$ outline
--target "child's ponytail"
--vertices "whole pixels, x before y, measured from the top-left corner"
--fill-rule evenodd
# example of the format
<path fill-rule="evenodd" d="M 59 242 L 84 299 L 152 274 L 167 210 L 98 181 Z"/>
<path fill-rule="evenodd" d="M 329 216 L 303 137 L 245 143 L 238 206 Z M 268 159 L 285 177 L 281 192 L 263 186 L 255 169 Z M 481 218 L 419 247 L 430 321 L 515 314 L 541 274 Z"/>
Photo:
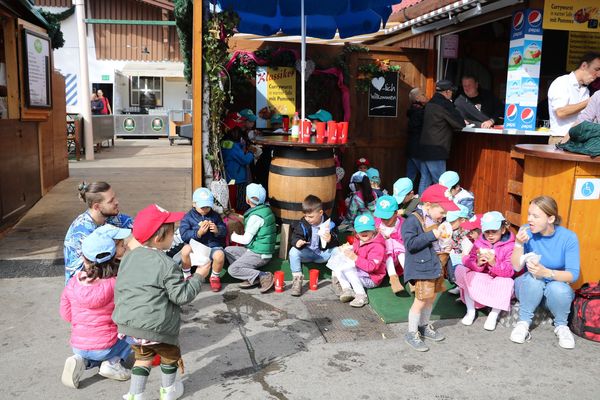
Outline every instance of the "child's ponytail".
<path fill-rule="evenodd" d="M 117 276 L 119 264 L 115 257 L 108 261 L 101 263 L 91 261 L 86 258 L 86 262 L 84 264 L 84 270 L 88 279 L 90 280 L 99 279 L 106 279 Z M 106 255 L 110 255 L 107 252 Z"/>

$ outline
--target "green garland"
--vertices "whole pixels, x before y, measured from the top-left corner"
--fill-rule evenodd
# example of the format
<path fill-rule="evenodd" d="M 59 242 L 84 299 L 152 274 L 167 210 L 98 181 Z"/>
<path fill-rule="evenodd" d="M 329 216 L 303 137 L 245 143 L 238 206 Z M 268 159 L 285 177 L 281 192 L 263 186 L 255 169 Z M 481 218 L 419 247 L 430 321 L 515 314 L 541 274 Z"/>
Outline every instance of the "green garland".
<path fill-rule="evenodd" d="M 60 22 L 64 20 L 73 15 L 75 10 L 75 6 L 72 7 L 60 13 L 52 13 L 48 11 L 42 9 L 38 9 L 39 12 L 44 18 L 48 23 L 48 34 L 51 40 L 52 45 L 53 49 L 58 49 L 63 47 L 65 42 L 63 33 L 60 28 L 61 28 Z"/>
<path fill-rule="evenodd" d="M 174 0 L 174 15 L 176 23 L 177 32 L 179 37 L 181 54 L 183 59 L 184 67 L 184 76 L 188 83 L 191 83 L 192 79 L 192 62 L 193 40 L 193 0 Z"/>
<path fill-rule="evenodd" d="M 358 75 L 356 83 L 356 87 L 357 91 L 362 92 L 368 92 L 372 78 L 382 75 L 387 72 L 395 72 L 400 71 L 400 65 L 391 65 L 390 60 L 384 60 L 376 59 L 374 63 L 363 64 L 358 67 Z"/>

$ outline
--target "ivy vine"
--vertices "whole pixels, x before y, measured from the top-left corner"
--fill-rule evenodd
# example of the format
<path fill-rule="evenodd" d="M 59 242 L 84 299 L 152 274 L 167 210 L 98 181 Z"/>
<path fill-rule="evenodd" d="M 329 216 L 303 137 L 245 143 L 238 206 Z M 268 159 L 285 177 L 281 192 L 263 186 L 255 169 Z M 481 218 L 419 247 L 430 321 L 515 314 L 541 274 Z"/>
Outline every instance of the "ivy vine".
<path fill-rule="evenodd" d="M 362 92 L 368 92 L 369 90 L 371 80 L 375 77 L 380 76 L 387 72 L 395 72 L 400 71 L 400 66 L 391 64 L 390 60 L 384 60 L 376 59 L 374 63 L 369 63 L 358 66 L 358 75 L 356 83 L 356 87 L 357 91 Z"/>

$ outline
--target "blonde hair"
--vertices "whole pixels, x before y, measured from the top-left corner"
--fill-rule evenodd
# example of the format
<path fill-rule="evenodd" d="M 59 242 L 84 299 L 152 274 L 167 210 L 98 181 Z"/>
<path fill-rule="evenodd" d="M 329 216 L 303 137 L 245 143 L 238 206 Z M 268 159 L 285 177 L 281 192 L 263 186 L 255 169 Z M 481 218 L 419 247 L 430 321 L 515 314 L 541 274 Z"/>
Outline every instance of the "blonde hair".
<path fill-rule="evenodd" d="M 541 211 L 545 213 L 548 217 L 553 216 L 555 217 L 554 226 L 560 226 L 562 219 L 558 213 L 558 206 L 554 198 L 549 196 L 543 195 L 535 198 L 531 200 L 529 204 L 533 204 L 540 208 Z"/>

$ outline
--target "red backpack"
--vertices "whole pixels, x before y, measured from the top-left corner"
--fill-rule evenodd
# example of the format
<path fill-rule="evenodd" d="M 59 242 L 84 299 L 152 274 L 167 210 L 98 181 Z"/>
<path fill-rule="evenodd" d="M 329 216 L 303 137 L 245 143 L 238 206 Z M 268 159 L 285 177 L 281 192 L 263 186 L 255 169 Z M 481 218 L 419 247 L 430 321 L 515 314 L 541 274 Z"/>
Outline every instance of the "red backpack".
<path fill-rule="evenodd" d="M 600 282 L 596 283 L 586 283 L 580 289 L 576 290 L 571 312 L 570 317 L 570 325 L 571 331 L 577 335 L 589 340 L 600 342 Z"/>

